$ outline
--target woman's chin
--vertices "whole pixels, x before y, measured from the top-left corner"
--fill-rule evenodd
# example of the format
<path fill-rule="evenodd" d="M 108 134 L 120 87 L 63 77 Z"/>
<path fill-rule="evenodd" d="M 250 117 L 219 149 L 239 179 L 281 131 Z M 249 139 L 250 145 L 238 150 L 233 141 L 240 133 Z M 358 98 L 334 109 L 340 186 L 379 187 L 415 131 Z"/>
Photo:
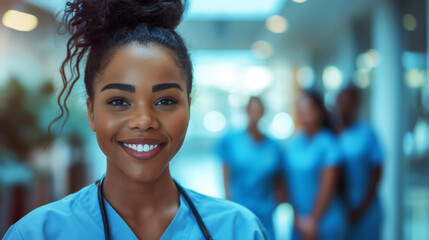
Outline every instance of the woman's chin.
<path fill-rule="evenodd" d="M 159 180 L 164 177 L 169 177 L 168 165 L 161 169 L 142 169 L 140 170 L 136 169 L 132 169 L 126 174 L 131 181 L 142 184 L 148 184 L 153 183 Z"/>

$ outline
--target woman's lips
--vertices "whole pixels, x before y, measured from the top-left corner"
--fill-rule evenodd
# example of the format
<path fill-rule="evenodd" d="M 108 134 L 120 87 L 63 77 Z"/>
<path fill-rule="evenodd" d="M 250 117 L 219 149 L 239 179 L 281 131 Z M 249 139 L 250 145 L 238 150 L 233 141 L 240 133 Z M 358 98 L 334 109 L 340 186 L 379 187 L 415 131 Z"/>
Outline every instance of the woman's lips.
<path fill-rule="evenodd" d="M 161 141 L 153 139 L 129 139 L 131 140 L 121 141 L 119 143 L 126 153 L 128 154 L 132 157 L 139 160 L 148 160 L 153 158 L 154 157 L 161 151 L 165 144 Z"/>

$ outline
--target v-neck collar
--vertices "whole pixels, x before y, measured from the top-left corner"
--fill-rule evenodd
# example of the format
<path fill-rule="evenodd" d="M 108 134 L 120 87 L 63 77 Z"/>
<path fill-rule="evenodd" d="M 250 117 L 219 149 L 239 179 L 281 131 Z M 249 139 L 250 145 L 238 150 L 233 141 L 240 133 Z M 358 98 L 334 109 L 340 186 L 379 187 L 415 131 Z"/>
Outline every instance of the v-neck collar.
<path fill-rule="evenodd" d="M 246 137 L 251 144 L 255 146 L 260 146 L 265 144 L 267 140 L 267 136 L 263 135 L 262 134 L 263 138 L 259 140 L 258 140 L 253 137 L 249 130 L 246 129 L 244 133 Z"/>
<path fill-rule="evenodd" d="M 104 198 L 104 200 L 107 216 L 109 220 L 109 227 L 111 235 L 113 239 L 133 239 L 137 240 L 138 238 L 132 230 L 128 225 L 122 218 Z M 159 240 L 167 239 L 171 239 L 177 226 L 181 224 L 178 223 L 184 222 L 186 218 L 189 211 L 189 207 L 186 201 L 181 194 L 179 198 L 180 205 L 178 210 L 175 216 Z"/>

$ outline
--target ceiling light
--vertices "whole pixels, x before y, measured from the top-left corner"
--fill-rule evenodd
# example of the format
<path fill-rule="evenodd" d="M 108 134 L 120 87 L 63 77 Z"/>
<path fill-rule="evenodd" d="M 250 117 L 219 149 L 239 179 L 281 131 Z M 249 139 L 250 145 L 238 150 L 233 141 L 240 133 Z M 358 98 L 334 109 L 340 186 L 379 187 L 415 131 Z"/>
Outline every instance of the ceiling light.
<path fill-rule="evenodd" d="M 225 117 L 222 113 L 215 111 L 211 111 L 204 116 L 203 122 L 204 126 L 208 131 L 213 132 L 218 132 L 222 131 L 225 127 L 226 125 L 226 121 Z"/>
<path fill-rule="evenodd" d="M 11 28 L 18 31 L 31 31 L 35 29 L 38 23 L 38 21 L 37 17 L 31 14 L 26 13 L 17 11 L 15 10 L 8 10 L 4 15 L 2 19 L 3 24 L 7 27 Z"/>
<path fill-rule="evenodd" d="M 411 14 L 405 14 L 403 17 L 402 22 L 405 29 L 409 31 L 413 31 L 416 30 L 417 26 L 417 21 L 415 17 Z"/>
<path fill-rule="evenodd" d="M 322 75 L 323 85 L 324 83 L 325 88 L 332 90 L 339 89 L 342 84 L 343 80 L 343 77 L 341 71 L 335 66 L 329 66 L 325 68 Z"/>
<path fill-rule="evenodd" d="M 407 86 L 411 88 L 420 88 L 424 86 L 426 81 L 426 71 L 422 69 L 410 69 L 405 71 L 405 81 Z"/>
<path fill-rule="evenodd" d="M 236 0 L 232 1 L 228 0 L 189 0 L 187 15 L 184 19 L 189 20 L 209 20 L 214 21 L 218 20 L 229 21 L 258 20 L 256 21 L 264 20 L 268 17 L 279 12 L 284 6 L 287 1 L 285 0 Z"/>
<path fill-rule="evenodd" d="M 363 89 L 368 88 L 371 82 L 370 71 L 371 70 L 363 69 L 358 69 L 354 74 L 354 82 L 357 86 L 358 87 Z"/>
<path fill-rule="evenodd" d="M 271 123 L 270 130 L 272 135 L 277 138 L 280 139 L 285 139 L 292 135 L 294 131 L 294 123 L 292 118 L 289 114 L 285 112 L 282 112 L 275 115 Z"/>
<path fill-rule="evenodd" d="M 263 66 L 253 66 L 246 69 L 244 76 L 244 86 L 247 91 L 252 94 L 258 94 L 269 86 L 272 82 L 272 77 L 271 73 L 269 69 Z"/>
<path fill-rule="evenodd" d="M 266 59 L 270 58 L 273 54 L 273 48 L 271 44 L 269 42 L 260 40 L 261 41 L 256 41 L 256 42 L 252 44 L 252 50 L 255 56 L 262 59 Z"/>
<path fill-rule="evenodd" d="M 271 32 L 276 33 L 282 33 L 286 31 L 288 27 L 288 24 L 285 18 L 279 15 L 274 15 L 270 17 L 269 17 L 266 22 L 266 26 Z"/>

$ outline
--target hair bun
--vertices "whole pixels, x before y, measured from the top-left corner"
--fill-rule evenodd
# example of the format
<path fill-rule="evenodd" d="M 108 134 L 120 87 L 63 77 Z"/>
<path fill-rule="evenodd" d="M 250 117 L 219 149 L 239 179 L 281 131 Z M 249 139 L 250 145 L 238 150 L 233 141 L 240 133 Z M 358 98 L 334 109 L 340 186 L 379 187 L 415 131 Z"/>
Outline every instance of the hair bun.
<path fill-rule="evenodd" d="M 81 48 L 90 45 L 95 44 L 100 41 L 104 41 L 110 35 L 123 28 L 134 28 L 140 25 L 145 24 L 151 27 L 165 28 L 173 31 L 180 23 L 185 8 L 186 0 L 171 0 L 71 0 L 66 3 L 65 15 L 63 19 L 70 33 L 81 39 L 78 44 Z"/>
<path fill-rule="evenodd" d="M 173 30 L 180 24 L 184 9 L 184 4 L 182 4 L 182 0 L 107 0 L 108 7 L 105 16 L 108 19 L 109 27 L 116 29 L 120 28 L 124 26 L 130 27 L 134 27 L 138 25 L 145 24 L 150 26 L 164 28 Z"/>

